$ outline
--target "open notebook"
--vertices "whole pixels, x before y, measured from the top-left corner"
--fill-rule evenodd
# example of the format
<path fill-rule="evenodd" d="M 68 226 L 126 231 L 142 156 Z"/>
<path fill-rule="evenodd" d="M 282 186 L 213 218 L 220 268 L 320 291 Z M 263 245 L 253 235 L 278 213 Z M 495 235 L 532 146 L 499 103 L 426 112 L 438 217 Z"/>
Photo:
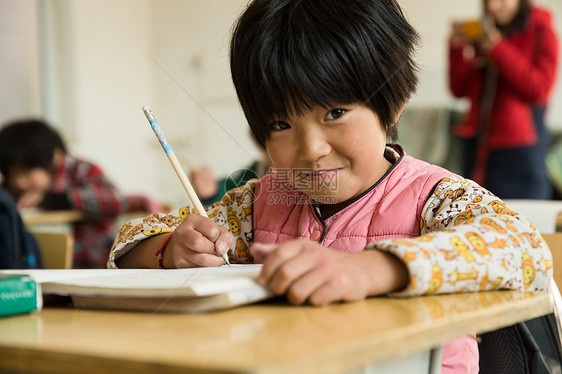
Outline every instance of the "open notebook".
<path fill-rule="evenodd" d="M 135 310 L 137 311 L 198 313 L 225 309 L 262 300 L 273 296 L 268 289 L 260 285 L 256 281 L 262 265 L 233 265 L 229 267 L 162 270 L 156 269 L 131 269 L 109 270 L 103 269 L 81 270 L 1 270 L 0 274 L 28 274 L 40 284 L 43 295 L 57 294 L 71 296 L 74 306 L 81 308 Z"/>

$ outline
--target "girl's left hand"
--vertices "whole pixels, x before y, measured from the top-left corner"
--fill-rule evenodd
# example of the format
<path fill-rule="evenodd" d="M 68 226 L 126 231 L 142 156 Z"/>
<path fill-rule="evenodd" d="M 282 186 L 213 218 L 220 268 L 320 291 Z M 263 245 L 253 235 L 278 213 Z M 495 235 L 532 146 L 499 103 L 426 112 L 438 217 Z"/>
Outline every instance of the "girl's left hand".
<path fill-rule="evenodd" d="M 328 248 L 308 239 L 296 239 L 280 244 L 272 244 L 254 243 L 250 249 L 257 264 L 263 262 L 264 266 L 260 276 L 261 283 L 267 286 L 277 295 L 286 294 L 289 301 L 293 304 L 302 304 L 307 301 L 314 305 L 325 305 L 338 301 L 351 301 L 365 299 L 369 294 L 373 280 L 355 259 L 353 253 L 341 252 Z"/>

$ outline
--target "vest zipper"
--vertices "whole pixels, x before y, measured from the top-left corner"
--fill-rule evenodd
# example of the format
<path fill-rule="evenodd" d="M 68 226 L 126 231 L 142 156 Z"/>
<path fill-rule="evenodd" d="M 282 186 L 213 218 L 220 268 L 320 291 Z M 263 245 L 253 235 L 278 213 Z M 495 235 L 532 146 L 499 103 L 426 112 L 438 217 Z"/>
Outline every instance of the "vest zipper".
<path fill-rule="evenodd" d="M 316 216 L 320 222 L 322 226 L 322 233 L 320 238 L 318 241 L 319 244 L 322 244 L 322 242 L 325 236 L 326 231 L 326 227 L 323 218 L 321 217 L 321 213 L 320 208 L 318 205 L 314 204 L 314 211 Z"/>

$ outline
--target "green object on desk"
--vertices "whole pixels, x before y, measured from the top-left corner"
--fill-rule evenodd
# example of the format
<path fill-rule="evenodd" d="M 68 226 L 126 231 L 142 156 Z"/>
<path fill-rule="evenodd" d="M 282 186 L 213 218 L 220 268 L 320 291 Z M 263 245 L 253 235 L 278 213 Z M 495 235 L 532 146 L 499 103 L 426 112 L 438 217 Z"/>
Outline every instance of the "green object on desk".
<path fill-rule="evenodd" d="M 42 309 L 42 299 L 40 287 L 32 278 L 26 275 L 8 275 L 0 274 L 0 316 L 5 316 L 25 313 Z"/>

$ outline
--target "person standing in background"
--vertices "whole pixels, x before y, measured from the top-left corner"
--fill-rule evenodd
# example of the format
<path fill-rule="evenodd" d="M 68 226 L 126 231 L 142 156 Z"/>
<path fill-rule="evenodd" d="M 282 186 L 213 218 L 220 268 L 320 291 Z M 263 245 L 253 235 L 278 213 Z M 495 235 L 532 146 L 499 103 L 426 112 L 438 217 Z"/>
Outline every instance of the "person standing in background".
<path fill-rule="evenodd" d="M 548 102 L 555 80 L 559 49 L 559 43 L 552 25 L 551 14 L 545 9 L 532 5 L 530 0 L 483 0 L 485 21 L 475 23 L 454 23 L 449 42 L 449 85 L 454 96 L 470 98 L 471 106 L 462 124 L 456 126 L 453 131 L 464 140 L 465 147 L 462 173 L 470 177 L 500 197 L 506 199 L 526 198 L 531 199 L 551 199 L 552 189 L 544 159 L 549 145 L 549 135 L 544 120 Z"/>
<path fill-rule="evenodd" d="M 105 176 L 99 167 L 90 162 L 76 158 L 67 153 L 67 149 L 60 135 L 45 122 L 38 120 L 24 120 L 7 124 L 0 129 L 0 172 L 3 177 L 3 186 L 16 202 L 18 209 L 66 210 L 71 209 L 83 212 L 84 220 L 75 223 L 73 228 L 75 241 L 73 261 L 73 268 L 104 268 L 116 229 L 116 219 L 123 210 L 125 202 L 117 189 Z"/>

